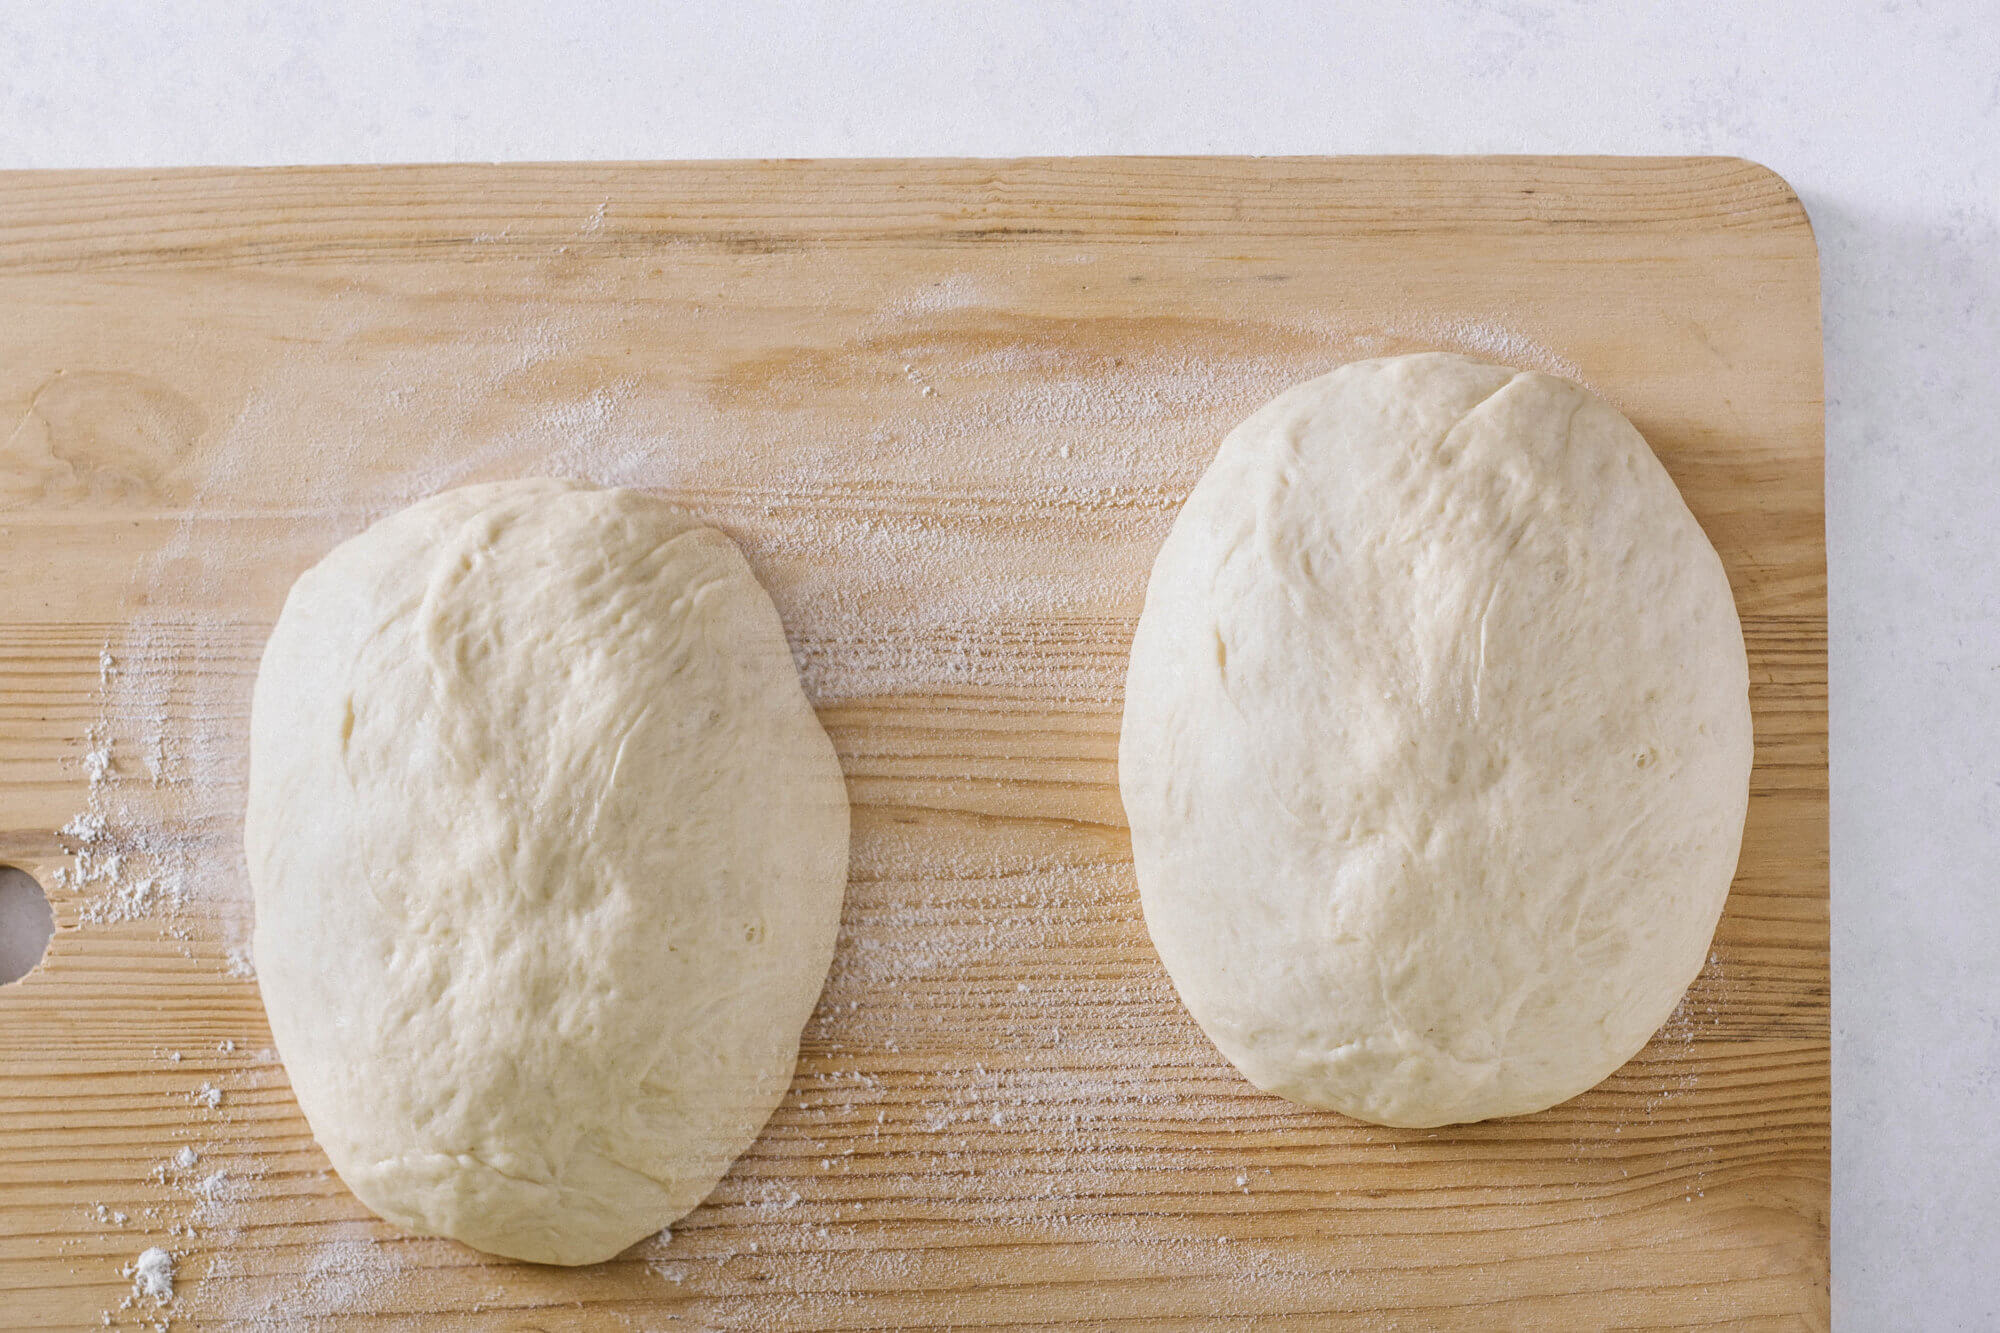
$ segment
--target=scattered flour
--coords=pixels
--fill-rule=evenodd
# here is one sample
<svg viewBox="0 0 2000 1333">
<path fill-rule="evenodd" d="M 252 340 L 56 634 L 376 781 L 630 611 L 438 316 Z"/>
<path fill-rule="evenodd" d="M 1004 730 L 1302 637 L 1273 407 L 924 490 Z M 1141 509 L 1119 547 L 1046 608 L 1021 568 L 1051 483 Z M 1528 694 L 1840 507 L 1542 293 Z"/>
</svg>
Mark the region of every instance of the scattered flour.
<svg viewBox="0 0 2000 1333">
<path fill-rule="evenodd" d="M 81 812 L 71 818 L 59 832 L 64 837 L 72 839 L 87 846 L 103 839 L 107 827 L 102 814 L 93 812 Z"/>
<path fill-rule="evenodd" d="M 114 769 L 111 748 L 111 743 L 107 740 L 102 740 L 87 749 L 83 757 L 83 765 L 91 785 L 95 786 L 107 781 Z"/>
<path fill-rule="evenodd" d="M 175 1260 L 169 1252 L 159 1247 L 150 1247 L 142 1252 L 133 1263 L 124 1270 L 124 1275 L 133 1279 L 133 1301 L 150 1300 L 158 1306 L 174 1300 Z"/>
<path fill-rule="evenodd" d="M 248 691 L 264 634 L 290 579 L 328 547 L 396 508 L 457 483 L 542 472 L 656 489 L 733 535 L 777 599 L 802 673 L 870 807 L 911 817 L 858 819 L 842 942 L 789 1098 L 760 1143 L 701 1208 L 639 1253 L 695 1327 L 836 1326 L 855 1291 L 917 1284 L 939 1293 L 938 1322 L 986 1275 L 953 1230 L 974 1195 L 992 1232 L 1094 1271 L 1205 1278 L 1220 1295 L 1292 1285 L 1320 1300 L 1341 1281 L 1320 1257 L 1242 1236 L 1243 1193 L 1284 1169 L 1285 1130 L 1333 1135 L 1337 1122 L 1251 1096 L 1187 1018 L 1150 952 L 1117 836 L 1112 771 L 1126 640 L 1158 542 L 1225 431 L 1273 392 L 1352 358 L 1434 345 L 1572 374 L 1563 358 L 1492 320 L 1452 316 L 1367 324 L 1134 323 L 1080 335 L 1070 320 L 1015 316 L 1009 282 L 939 271 L 897 295 L 780 291 L 775 298 L 837 317 L 818 343 L 716 366 L 636 365 L 622 349 L 656 343 L 662 321 L 713 330 L 717 346 L 760 346 L 705 297 L 633 299 L 560 257 L 535 277 L 512 319 L 467 340 L 429 302 L 361 288 L 332 293 L 291 359 L 267 367 L 189 481 L 179 524 L 138 567 L 135 620 L 97 654 L 100 713 L 81 743 L 88 804 L 63 827 L 83 926 L 156 921 L 164 935 L 229 978 L 255 976 L 239 843 Z M 193 1177 L 202 1155 L 183 1147 L 158 1221 L 194 1237 L 209 1261 L 176 1306 L 195 1322 L 265 1330 L 421 1307 L 431 1284 L 422 1265 L 466 1261 L 443 1242 L 376 1243 L 383 1227 L 327 1205 L 339 1192 L 261 1191 L 263 1139 L 193 1115 L 220 1170 Z M 283 1088 L 273 1052 L 252 1048 L 189 1095 L 195 1109 L 220 1112 L 230 1087 Z M 275 1224 L 312 1239 L 296 1270 L 275 1276 L 246 1247 Z M 1166 1220 L 1130 1211 L 1197 1165 L 1212 1186 Z M 172 1299 L 174 1258 L 150 1248 L 132 1268 L 136 1292 Z M 1208 1146 L 1222 1123 L 1253 1127 L 1273 1149 L 1235 1147 L 1225 1169 Z M 844 710 L 894 702 L 906 734 L 858 732 Z M 744 303 L 773 297 L 754 255 L 727 270 Z M 606 242 L 619 224 L 607 199 L 576 230 Z M 1052 257 L 1075 282 L 1100 280 L 1093 253 Z M 507 230 L 479 238 L 510 264 Z M 100 1226 L 128 1220 L 100 1204 Z"/>
</svg>

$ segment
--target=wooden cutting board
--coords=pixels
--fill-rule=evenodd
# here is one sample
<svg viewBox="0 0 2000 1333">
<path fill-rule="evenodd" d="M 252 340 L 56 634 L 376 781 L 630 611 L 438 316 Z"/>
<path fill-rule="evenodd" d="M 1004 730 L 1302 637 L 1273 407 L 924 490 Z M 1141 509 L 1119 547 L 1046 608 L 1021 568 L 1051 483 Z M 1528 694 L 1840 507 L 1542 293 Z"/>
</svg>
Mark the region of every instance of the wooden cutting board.
<svg viewBox="0 0 2000 1333">
<path fill-rule="evenodd" d="M 1781 179 L 1739 159 L 1460 159 L 898 161 L 14 174 L 0 181 L 0 856 L 48 885 L 59 929 L 40 971 L 0 992 L 0 1326 L 97 1326 L 567 1329 L 1158 1326 L 1501 1328 L 1826 1325 L 1829 1120 L 1826 665 L 1817 260 L 1806 216 Z M 1114 775 L 1124 656 L 1156 545 L 1226 429 L 1278 389 L 1351 358 L 1438 347 L 1573 375 L 1621 406 L 1654 445 L 1727 563 L 1749 643 L 1758 753 L 1742 863 L 1709 965 L 1663 1033 L 1604 1086 L 1544 1114 L 1435 1132 L 1376 1129 L 1260 1095 L 1215 1054 L 1180 1007 L 1143 930 Z M 756 1146 L 671 1238 L 574 1272 L 506 1263 L 379 1224 L 332 1176 L 288 1092 L 242 952 L 250 919 L 238 841 L 249 684 L 288 583 L 337 540 L 403 503 L 454 483 L 542 472 L 655 488 L 732 532 L 773 591 L 852 786 L 856 836 L 840 952 L 788 1099 Z M 130 1306 L 123 1267 L 152 1244 L 176 1256 L 175 1300 Z"/>
</svg>

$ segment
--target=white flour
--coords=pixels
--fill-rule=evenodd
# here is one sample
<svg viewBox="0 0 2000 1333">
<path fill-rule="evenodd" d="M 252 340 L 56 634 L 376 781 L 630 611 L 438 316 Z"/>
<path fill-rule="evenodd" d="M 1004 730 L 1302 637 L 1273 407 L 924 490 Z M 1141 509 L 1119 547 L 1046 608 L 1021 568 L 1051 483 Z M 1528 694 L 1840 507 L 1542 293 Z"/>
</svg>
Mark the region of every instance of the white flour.
<svg viewBox="0 0 2000 1333">
<path fill-rule="evenodd" d="M 660 489 L 737 538 L 780 604 L 807 689 L 828 714 L 863 805 L 956 810 L 947 824 L 859 818 L 843 937 L 796 1085 L 763 1142 L 694 1214 L 640 1252 L 658 1283 L 712 1327 L 834 1322 L 853 1291 L 925 1280 L 956 1261 L 944 1241 L 898 1240 L 981 1199 L 982 1221 L 1010 1238 L 1108 1253 L 1107 1271 L 1207 1275 L 1222 1295 L 1292 1283 L 1323 1297 L 1338 1279 L 1297 1249 L 1227 1232 L 1201 1208 L 1165 1221 L 1129 1211 L 1168 1182 L 1241 1205 L 1278 1167 L 1191 1147 L 1215 1116 L 1250 1117 L 1265 1137 L 1336 1122 L 1253 1098 L 1184 1014 L 1147 944 L 1125 860 L 1090 848 L 1089 820 L 1047 792 L 1075 781 L 1105 807 L 1129 630 L 1156 546 L 1225 429 L 1279 389 L 1350 359 L 1428 344 L 1575 375 L 1561 357 L 1492 322 L 1444 317 L 1348 327 L 1333 320 L 1164 338 L 1149 324 L 1079 341 L 1071 324 L 1004 313 L 1016 298 L 1005 280 L 934 273 L 815 346 L 723 372 L 637 364 L 621 353 L 666 320 L 737 341 L 727 311 L 696 300 L 637 302 L 558 256 L 509 321 L 467 337 L 423 304 L 353 287 L 332 296 L 291 357 L 266 368 L 187 485 L 182 521 L 138 568 L 132 621 L 96 658 L 101 708 L 79 751 L 87 804 L 62 830 L 84 928 L 139 930 L 146 922 L 218 980 L 254 978 L 239 840 L 248 690 L 264 634 L 290 579 L 333 543 L 423 495 L 472 480 L 545 473 Z M 465 1253 L 440 1242 L 398 1240 L 334 1187 L 268 1192 L 264 1138 L 237 1108 L 239 1093 L 265 1118 L 285 1102 L 282 1070 L 248 1030 L 187 1061 L 184 1138 L 144 1225 L 206 1255 L 177 1306 L 198 1322 L 278 1329 L 315 1317 L 422 1306 L 431 1282 L 398 1259 L 461 1265 Z M 840 709 L 888 702 L 930 737 L 914 741 L 854 734 Z M 154 1247 L 132 1268 L 136 1291 L 170 1300 L 175 1260 Z M 312 1244 L 303 1261 L 248 1253 L 276 1228 Z M 609 201 L 578 224 L 579 245 L 613 225 Z M 1013 816 L 1073 831 L 1020 841 Z M 782 316 L 801 338 L 815 324 L 811 300 Z M 751 1304 L 719 1297 L 758 1273 Z M 97 1224 L 123 1227 L 126 1215 L 98 1206 Z"/>
<path fill-rule="evenodd" d="M 155 1304 L 163 1304 L 174 1299 L 175 1262 L 173 1256 L 160 1247 L 150 1247 L 142 1252 L 134 1263 L 125 1269 L 125 1275 L 133 1279 L 133 1300 L 149 1300 Z"/>
</svg>

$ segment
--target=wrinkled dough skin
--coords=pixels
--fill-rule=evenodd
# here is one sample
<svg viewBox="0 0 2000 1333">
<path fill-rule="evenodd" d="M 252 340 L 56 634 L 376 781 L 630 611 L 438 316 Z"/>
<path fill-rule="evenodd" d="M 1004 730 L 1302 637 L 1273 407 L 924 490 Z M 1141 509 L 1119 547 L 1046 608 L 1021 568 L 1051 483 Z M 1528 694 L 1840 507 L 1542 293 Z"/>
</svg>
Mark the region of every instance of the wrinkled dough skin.
<svg viewBox="0 0 2000 1333">
<path fill-rule="evenodd" d="M 1559 378 L 1430 354 L 1355 363 L 1286 392 L 1233 431 L 1184 506 L 1153 569 L 1129 667 L 1119 771 L 1147 927 L 1187 1007 L 1224 1054 L 1260 1088 L 1379 1124 L 1422 1127 L 1538 1111 L 1592 1087 L 1636 1053 L 1669 1015 L 1703 963 L 1738 860 L 1752 756 L 1745 647 L 1719 557 L 1643 439 L 1615 409 Z"/>
<path fill-rule="evenodd" d="M 256 902 L 255 955 L 271 1026 L 301 1107 L 344 1182 L 377 1214 L 413 1231 L 448 1236 L 497 1255 L 565 1265 L 604 1260 L 691 1210 L 755 1137 L 791 1082 L 801 1032 L 829 969 L 845 879 L 849 815 L 838 759 L 803 695 L 775 608 L 733 543 L 643 494 L 539 480 L 464 487 L 412 506 L 337 548 L 295 584 L 265 651 L 253 698 L 246 851 Z"/>
</svg>

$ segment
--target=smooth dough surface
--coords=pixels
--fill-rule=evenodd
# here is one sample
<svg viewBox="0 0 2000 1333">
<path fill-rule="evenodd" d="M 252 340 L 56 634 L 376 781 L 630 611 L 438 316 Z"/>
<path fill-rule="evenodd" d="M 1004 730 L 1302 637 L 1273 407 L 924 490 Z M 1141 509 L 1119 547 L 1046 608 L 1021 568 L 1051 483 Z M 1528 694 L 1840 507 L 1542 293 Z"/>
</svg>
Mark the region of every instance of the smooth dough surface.
<svg viewBox="0 0 2000 1333">
<path fill-rule="evenodd" d="M 265 651 L 253 698 L 246 849 L 255 898 L 257 971 L 278 1048 L 313 1131 L 349 1188 L 384 1219 L 508 1257 L 568 1265 L 604 1260 L 691 1210 L 755 1137 L 791 1082 L 800 1035 L 829 969 L 845 880 L 849 812 L 837 757 L 802 692 L 775 607 L 731 541 L 644 494 L 536 480 L 464 487 L 415 504 L 338 547 L 294 585 Z"/>
<path fill-rule="evenodd" d="M 1286 392 L 1232 431 L 1179 515 L 1153 569 L 1129 667 L 1119 771 L 1147 927 L 1188 1009 L 1225 1055 L 1260 1088 L 1376 1123 L 1421 1127 L 1538 1111 L 1590 1088 L 1632 1057 L 1667 1018 L 1703 964 L 1738 859 L 1752 757 L 1745 649 L 1724 568 L 1663 467 L 1622 414 L 1570 382 L 1441 353 L 1354 363 Z"/>
</svg>

